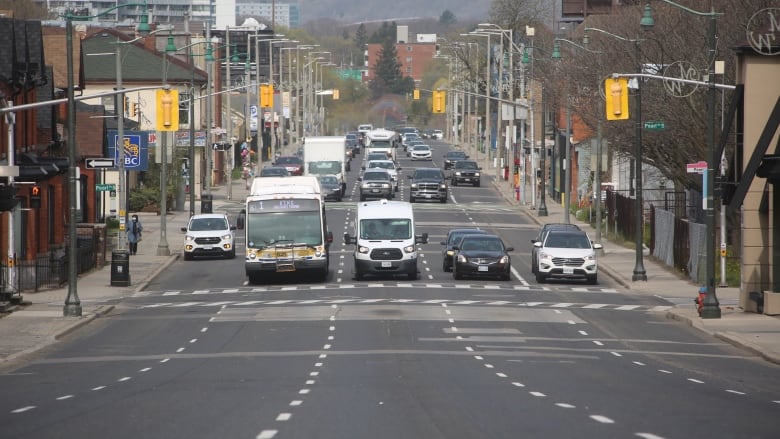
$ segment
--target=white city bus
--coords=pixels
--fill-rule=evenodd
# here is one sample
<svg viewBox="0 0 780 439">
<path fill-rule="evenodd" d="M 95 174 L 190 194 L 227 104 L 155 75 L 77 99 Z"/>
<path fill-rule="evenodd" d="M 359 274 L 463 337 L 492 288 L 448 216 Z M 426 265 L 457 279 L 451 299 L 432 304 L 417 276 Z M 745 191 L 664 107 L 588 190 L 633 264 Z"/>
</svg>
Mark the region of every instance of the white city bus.
<svg viewBox="0 0 780 439">
<path fill-rule="evenodd" d="M 246 217 L 245 224 L 246 250 L 245 271 L 251 283 L 258 283 L 266 276 L 276 273 L 301 272 L 320 280 L 325 280 L 329 272 L 329 247 L 332 240 L 332 233 L 328 231 L 323 199 L 318 179 L 313 176 L 295 176 L 291 177 L 270 177 L 254 178 L 250 194 L 246 200 Z"/>
</svg>

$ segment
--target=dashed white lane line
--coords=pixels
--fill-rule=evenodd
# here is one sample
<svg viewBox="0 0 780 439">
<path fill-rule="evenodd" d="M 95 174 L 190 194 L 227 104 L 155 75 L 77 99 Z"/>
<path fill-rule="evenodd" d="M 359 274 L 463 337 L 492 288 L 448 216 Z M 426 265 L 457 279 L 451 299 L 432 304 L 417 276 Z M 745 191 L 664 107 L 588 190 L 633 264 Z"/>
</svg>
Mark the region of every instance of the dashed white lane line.
<svg viewBox="0 0 780 439">
<path fill-rule="evenodd" d="M 613 424 L 615 421 L 605 416 L 599 415 L 591 415 L 590 418 L 600 423 L 607 424 Z"/>
<path fill-rule="evenodd" d="M 659 369 L 658 372 L 666 374 L 672 374 L 672 372 L 667 370 Z"/>
<path fill-rule="evenodd" d="M 559 407 L 564 408 L 570 409 L 577 408 L 575 407 L 577 406 L 566 403 L 556 403 L 555 405 Z"/>
<path fill-rule="evenodd" d="M 61 401 L 73 398 L 75 396 L 73 395 L 64 395 L 56 398 L 57 401 Z"/>
<path fill-rule="evenodd" d="M 522 383 L 518 382 L 512 382 L 512 385 L 518 387 L 524 387 L 526 386 Z"/>
<path fill-rule="evenodd" d="M 636 436 L 646 439 L 664 439 L 664 437 L 656 435 L 649 433 L 640 432 L 636 433 Z"/>
<path fill-rule="evenodd" d="M 191 344 L 196 343 L 198 341 L 197 337 L 196 339 L 192 339 L 188 342 Z"/>
<path fill-rule="evenodd" d="M 580 332 L 578 333 L 584 336 L 588 336 L 588 333 L 586 331 L 582 330 L 581 330 L 577 332 Z"/>
<path fill-rule="evenodd" d="M 638 366 L 644 366 L 647 364 L 637 361 L 633 361 L 632 363 Z"/>
<path fill-rule="evenodd" d="M 310 389 L 300 389 L 298 393 L 301 394 L 308 394 L 310 393 Z"/>
<path fill-rule="evenodd" d="M 614 356 L 618 357 L 622 357 L 622 354 L 621 354 L 617 352 L 610 352 L 610 354 L 612 354 Z"/>
<path fill-rule="evenodd" d="M 692 378 L 688 378 L 687 380 L 694 383 L 700 384 L 704 384 L 704 382 L 700 380 Z"/>
<path fill-rule="evenodd" d="M 17 414 L 26 412 L 32 410 L 36 408 L 36 406 L 28 406 L 13 410 L 12 409 L 11 413 Z"/>
<path fill-rule="evenodd" d="M 727 389 L 726 392 L 738 395 L 746 395 L 746 393 L 744 392 L 733 390 Z"/>
<path fill-rule="evenodd" d="M 123 377 L 117 380 L 119 382 L 123 382 L 128 381 L 132 379 L 132 377 Z"/>
<path fill-rule="evenodd" d="M 290 413 L 281 413 L 276 417 L 276 421 L 288 421 L 292 416 L 292 414 Z"/>
<path fill-rule="evenodd" d="M 593 340 L 592 342 L 598 346 L 604 346 L 604 343 L 601 342 L 597 340 Z"/>
<path fill-rule="evenodd" d="M 262 430 L 256 437 L 256 439 L 271 439 L 275 437 L 277 433 L 277 430 Z"/>
<path fill-rule="evenodd" d="M 149 367 L 144 368 L 139 370 L 140 373 L 144 373 L 149 371 L 153 368 Z"/>
<path fill-rule="evenodd" d="M 177 349 L 176 352 L 176 353 L 180 353 L 182 352 L 187 348 L 181 347 Z"/>
<path fill-rule="evenodd" d="M 91 389 L 93 391 L 97 391 L 102 390 L 106 388 L 106 386 L 98 386 Z"/>
<path fill-rule="evenodd" d="M 303 401 L 301 400 L 292 400 L 289 405 L 295 407 L 299 406 L 303 404 Z"/>
<path fill-rule="evenodd" d="M 533 391 L 534 392 L 529 392 L 530 395 L 537 397 L 546 397 L 546 394 L 545 394 L 541 392 Z"/>
<path fill-rule="evenodd" d="M 169 359 L 171 358 L 165 358 L 161 360 L 160 359 L 160 363 L 165 363 L 171 360 Z"/>
<path fill-rule="evenodd" d="M 200 332 L 203 333 L 207 332 L 208 331 L 208 327 L 205 327 L 201 329 Z"/>
</svg>

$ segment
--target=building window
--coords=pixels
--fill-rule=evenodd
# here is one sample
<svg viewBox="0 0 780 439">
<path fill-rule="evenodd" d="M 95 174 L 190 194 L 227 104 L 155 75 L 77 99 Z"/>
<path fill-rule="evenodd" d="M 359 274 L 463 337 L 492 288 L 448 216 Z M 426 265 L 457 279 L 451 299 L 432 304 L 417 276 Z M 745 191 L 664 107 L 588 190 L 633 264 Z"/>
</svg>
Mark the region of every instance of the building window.
<svg viewBox="0 0 780 439">
<path fill-rule="evenodd" d="M 409 57 L 406 57 L 406 61 L 407 63 L 411 63 L 413 59 L 410 55 Z"/>
<path fill-rule="evenodd" d="M 412 52 L 413 50 L 413 46 L 406 46 L 407 53 L 408 52 Z"/>
<path fill-rule="evenodd" d="M 406 68 L 406 72 L 407 74 L 411 74 L 412 72 L 412 67 L 410 66 Z"/>
<path fill-rule="evenodd" d="M 189 115 L 190 95 L 187 93 L 179 93 L 179 122 L 182 124 L 189 124 Z"/>
</svg>

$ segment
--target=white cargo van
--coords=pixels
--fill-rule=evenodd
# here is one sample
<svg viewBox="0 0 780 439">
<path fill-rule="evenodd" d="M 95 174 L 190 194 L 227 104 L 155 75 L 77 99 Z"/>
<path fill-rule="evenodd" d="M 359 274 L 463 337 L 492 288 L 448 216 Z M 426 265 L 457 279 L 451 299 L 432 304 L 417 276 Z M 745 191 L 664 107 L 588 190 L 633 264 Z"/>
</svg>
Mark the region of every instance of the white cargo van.
<svg viewBox="0 0 780 439">
<path fill-rule="evenodd" d="M 428 233 L 417 236 L 412 206 L 409 202 L 383 200 L 359 202 L 355 220 L 351 225 L 354 234 L 344 233 L 345 244 L 355 244 L 354 257 L 354 278 L 361 281 L 366 275 L 393 275 L 402 274 L 413 280 L 418 278 L 418 258 L 416 244 L 427 243 Z"/>
</svg>

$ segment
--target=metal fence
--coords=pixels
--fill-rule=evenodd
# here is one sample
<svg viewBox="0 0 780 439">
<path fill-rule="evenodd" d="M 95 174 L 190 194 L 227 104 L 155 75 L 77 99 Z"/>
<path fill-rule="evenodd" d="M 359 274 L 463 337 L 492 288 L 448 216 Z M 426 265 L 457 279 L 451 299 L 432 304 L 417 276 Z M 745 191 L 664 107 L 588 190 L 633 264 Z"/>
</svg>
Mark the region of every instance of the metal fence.
<svg viewBox="0 0 780 439">
<path fill-rule="evenodd" d="M 650 248 L 651 254 L 668 265 L 674 267 L 687 275 L 695 283 L 699 282 L 703 277 L 701 270 L 705 266 L 701 263 L 704 256 L 706 247 L 706 225 L 693 222 L 686 219 L 676 217 L 672 212 L 651 206 L 650 223 Z"/>
<path fill-rule="evenodd" d="M 0 261 L 0 297 L 10 292 L 20 293 L 29 292 L 35 292 L 47 289 L 60 288 L 69 281 L 69 255 L 67 249 L 55 251 L 32 260 L 16 260 L 15 268 L 16 277 L 13 288 L 9 288 L 8 281 L 10 268 L 6 260 Z M 101 260 L 105 261 L 105 230 L 93 229 L 89 230 L 85 229 L 77 236 L 77 253 L 76 257 L 77 269 L 77 274 L 81 274 L 102 265 Z"/>
</svg>

